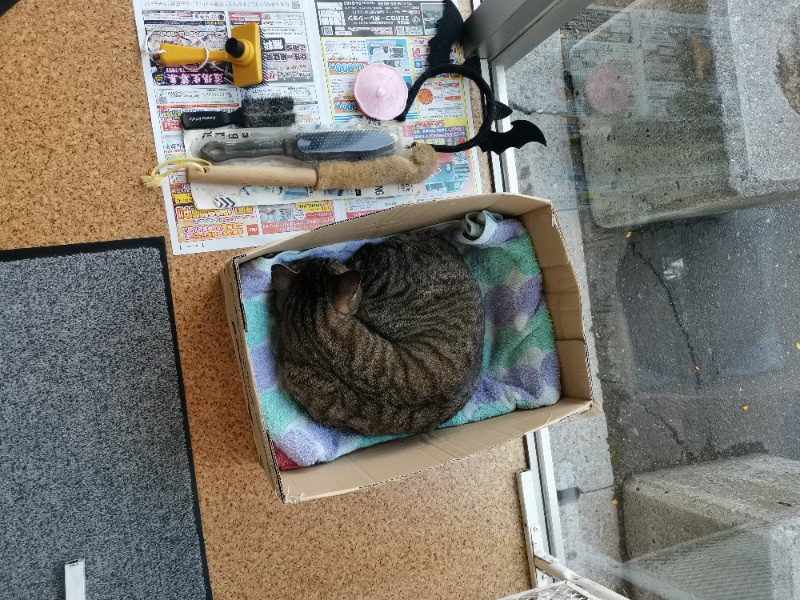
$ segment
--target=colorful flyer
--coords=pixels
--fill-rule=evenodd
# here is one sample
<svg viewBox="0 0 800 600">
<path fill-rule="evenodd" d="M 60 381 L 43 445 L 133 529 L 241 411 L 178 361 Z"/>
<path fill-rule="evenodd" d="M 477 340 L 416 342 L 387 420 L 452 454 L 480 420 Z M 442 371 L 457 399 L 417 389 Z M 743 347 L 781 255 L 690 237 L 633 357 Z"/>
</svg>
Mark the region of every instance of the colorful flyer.
<svg viewBox="0 0 800 600">
<path fill-rule="evenodd" d="M 308 125 L 332 125 L 363 117 L 352 94 L 355 77 L 365 66 L 379 62 L 396 69 L 409 85 L 427 68 L 428 42 L 443 11 L 443 2 L 411 0 L 323 1 L 288 0 L 133 0 L 158 161 L 186 157 L 180 119 L 182 112 L 206 110 L 232 111 L 241 106 L 243 98 L 293 97 L 297 122 Z M 381 186 L 360 190 L 312 190 L 304 188 L 217 188 L 196 186 L 196 195 L 180 170 L 167 177 L 162 187 L 174 254 L 256 246 L 323 225 L 418 200 L 432 200 L 481 192 L 475 151 L 440 155 L 436 174 L 419 186 Z M 451 145 L 472 135 L 473 129 L 468 91 L 460 77 L 444 76 L 428 81 L 407 115 L 403 134 L 409 138 Z M 243 90 L 232 85 L 232 68 L 228 62 L 165 68 L 156 57 L 160 43 L 168 42 L 214 50 L 223 48 L 233 26 L 253 22 L 260 25 L 264 83 Z"/>
</svg>

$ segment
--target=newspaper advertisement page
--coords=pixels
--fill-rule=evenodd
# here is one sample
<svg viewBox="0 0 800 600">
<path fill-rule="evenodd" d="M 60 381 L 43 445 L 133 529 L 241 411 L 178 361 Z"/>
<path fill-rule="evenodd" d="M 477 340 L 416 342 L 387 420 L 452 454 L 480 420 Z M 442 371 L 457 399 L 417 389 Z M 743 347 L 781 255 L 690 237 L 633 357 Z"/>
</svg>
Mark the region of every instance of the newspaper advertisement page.
<svg viewBox="0 0 800 600">
<path fill-rule="evenodd" d="M 397 67 L 409 83 L 426 68 L 427 43 L 443 10 L 442 2 L 392 1 L 314 3 L 306 0 L 133 0 L 158 161 L 187 156 L 180 120 L 183 111 L 210 110 L 232 111 L 240 106 L 245 93 L 250 98 L 289 96 L 294 99 L 298 124 L 329 125 L 359 116 L 351 90 L 358 66 L 379 60 Z M 441 154 L 436 174 L 420 186 L 381 186 L 367 190 L 314 191 L 303 188 L 262 187 L 236 190 L 238 195 L 230 198 L 230 189 L 203 192 L 199 202 L 181 170 L 170 175 L 162 185 L 173 252 L 179 254 L 255 246 L 326 224 L 405 203 L 480 192 L 475 155 L 469 153 Z M 444 76 L 427 83 L 402 129 L 408 138 L 436 143 L 457 143 L 471 135 L 469 100 L 461 78 Z M 252 22 L 260 24 L 264 83 L 244 89 L 233 86 L 232 65 L 222 62 L 167 68 L 152 55 L 163 41 L 213 50 L 223 48 L 233 26 Z M 324 36 L 322 18 L 351 23 Z M 332 43 L 327 54 L 322 50 L 325 43 Z M 344 73 L 349 63 L 354 71 Z"/>
<path fill-rule="evenodd" d="M 246 93 L 253 98 L 289 95 L 294 98 L 298 123 L 321 123 L 329 113 L 321 68 L 311 57 L 319 54 L 319 41 L 315 31 L 315 16 L 306 3 L 299 0 L 133 0 L 157 152 L 158 161 L 186 156 L 180 122 L 181 112 L 189 110 L 234 110 L 241 105 L 244 90 L 233 86 L 231 65 L 227 63 L 209 63 L 203 66 L 165 67 L 150 54 L 163 42 L 219 49 L 223 48 L 232 26 L 255 21 L 261 25 L 264 83 L 247 89 Z M 227 206 L 222 202 L 197 208 L 183 173 L 179 171 L 169 176 L 164 185 L 165 203 L 174 254 L 178 254 L 252 246 L 277 238 L 276 233 L 285 235 L 318 226 L 320 211 L 308 211 L 296 207 L 287 193 L 284 202 L 292 208 L 286 221 L 293 225 L 276 228 L 273 221 L 268 221 L 256 206 Z M 336 199 L 339 214 L 345 215 L 344 200 Z"/>
<path fill-rule="evenodd" d="M 355 79 L 360 70 L 372 63 L 381 62 L 397 69 L 409 86 L 428 68 L 428 43 L 436 31 L 436 21 L 441 17 L 444 7 L 443 2 L 424 2 L 417 0 L 345 0 L 339 1 L 317 0 L 316 5 L 332 119 L 337 124 L 362 115 L 353 95 Z M 408 112 L 406 122 L 410 127 L 408 134 L 414 139 L 436 144 L 454 145 L 467 140 L 473 131 L 469 93 L 466 83 L 460 76 L 444 74 L 425 83 Z M 417 201 L 481 193 L 476 150 L 455 153 L 440 153 L 436 173 L 423 183 Z M 461 56 L 457 54 L 451 58 L 460 64 Z"/>
<path fill-rule="evenodd" d="M 362 199 L 350 199 L 346 200 L 346 218 L 353 218 L 394 207 L 406 203 L 402 197 L 392 197 L 381 199 L 376 198 Z"/>
</svg>

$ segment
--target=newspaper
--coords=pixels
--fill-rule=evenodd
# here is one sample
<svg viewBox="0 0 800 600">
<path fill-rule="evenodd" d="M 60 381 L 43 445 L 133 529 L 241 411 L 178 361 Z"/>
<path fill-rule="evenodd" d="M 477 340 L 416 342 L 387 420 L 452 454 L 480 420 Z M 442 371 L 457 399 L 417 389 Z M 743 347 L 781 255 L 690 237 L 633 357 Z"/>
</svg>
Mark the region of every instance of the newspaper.
<svg viewBox="0 0 800 600">
<path fill-rule="evenodd" d="M 179 117 L 184 110 L 232 110 L 241 105 L 243 93 L 253 98 L 292 96 L 299 123 L 329 125 L 363 117 L 353 97 L 353 85 L 357 72 L 370 63 L 383 62 L 397 68 L 409 84 L 427 68 L 428 42 L 443 11 L 443 3 L 414 0 L 330 1 L 294 0 L 133 0 L 158 161 L 187 156 Z M 366 190 L 314 191 L 303 188 L 207 189 L 198 203 L 182 173 L 171 174 L 162 187 L 174 254 L 182 254 L 260 245 L 295 233 L 405 203 L 480 193 L 481 185 L 476 151 L 440 155 L 435 175 L 419 186 L 384 186 Z M 454 145 L 474 135 L 468 89 L 460 76 L 443 75 L 426 83 L 409 113 L 403 133 L 411 139 Z M 164 67 L 149 55 L 163 41 L 220 50 L 234 25 L 257 21 L 261 28 L 264 83 L 244 90 L 232 85 L 231 65 L 213 62 L 203 66 Z M 266 204 L 254 205 L 244 196 L 260 193 Z"/>
</svg>

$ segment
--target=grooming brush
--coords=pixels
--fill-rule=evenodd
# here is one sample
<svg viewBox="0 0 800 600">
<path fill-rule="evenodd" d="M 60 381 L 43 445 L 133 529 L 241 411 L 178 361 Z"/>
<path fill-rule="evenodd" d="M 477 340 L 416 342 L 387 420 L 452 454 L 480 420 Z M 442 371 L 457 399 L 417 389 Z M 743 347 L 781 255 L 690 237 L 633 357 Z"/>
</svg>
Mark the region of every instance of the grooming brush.
<svg viewBox="0 0 800 600">
<path fill-rule="evenodd" d="M 197 153 L 199 157 L 213 163 L 218 163 L 237 158 L 257 158 L 269 156 L 289 156 L 310 162 L 333 161 L 331 160 L 356 161 L 378 158 L 394 154 L 397 140 L 393 133 L 377 128 L 367 129 L 313 130 L 303 131 L 288 137 L 266 137 L 248 138 L 231 141 L 212 140 L 204 144 Z"/>
<path fill-rule="evenodd" d="M 301 167 L 229 166 L 204 166 L 199 168 L 192 166 L 187 167 L 187 180 L 191 183 L 221 183 L 239 185 L 284 186 L 310 187 L 317 189 L 356 189 L 392 184 L 409 184 L 420 183 L 432 175 L 437 163 L 437 154 L 429 144 L 418 143 L 404 155 L 396 155 L 355 162 L 340 160 L 321 162 L 315 168 Z"/>
<path fill-rule="evenodd" d="M 248 128 L 259 127 L 279 127 L 290 126 L 295 123 L 294 100 L 289 97 L 284 97 L 249 99 L 244 97 L 241 107 L 231 112 L 219 111 L 207 111 L 185 112 L 181 113 L 181 123 L 184 130 L 214 128 L 232 125 L 241 125 Z"/>
<path fill-rule="evenodd" d="M 141 177 L 142 184 L 147 187 L 159 187 L 165 178 L 178 169 L 186 167 L 186 179 L 192 184 L 201 183 L 230 184 L 240 186 L 280 186 L 309 187 L 317 189 L 359 189 L 391 184 L 415 184 L 423 181 L 432 175 L 437 165 L 437 153 L 429 144 L 417 143 L 404 155 L 394 155 L 357 162 L 337 161 L 320 162 L 316 167 L 224 166 L 213 165 L 204 160 L 195 158 L 173 159 L 156 166 L 150 175 Z M 169 167 L 166 171 L 160 172 L 163 167 Z"/>
</svg>

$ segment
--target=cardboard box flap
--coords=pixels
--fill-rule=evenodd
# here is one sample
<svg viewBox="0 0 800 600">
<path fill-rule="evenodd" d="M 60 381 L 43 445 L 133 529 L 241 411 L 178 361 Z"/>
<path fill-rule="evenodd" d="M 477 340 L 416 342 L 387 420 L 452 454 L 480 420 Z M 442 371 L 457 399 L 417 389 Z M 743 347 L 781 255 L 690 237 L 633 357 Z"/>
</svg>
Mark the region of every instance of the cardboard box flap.
<svg viewBox="0 0 800 600">
<path fill-rule="evenodd" d="M 556 341 L 557 353 L 559 357 L 561 375 L 562 395 L 577 398 L 592 399 L 591 383 L 589 375 L 589 364 L 587 348 L 584 340 L 567 340 L 565 341 Z"/>
<path fill-rule="evenodd" d="M 226 309 L 230 318 L 235 318 L 240 319 L 243 324 L 245 332 L 247 329 L 247 323 L 246 314 L 244 307 L 239 270 L 239 266 L 242 255 L 237 255 L 225 264 L 221 273 L 221 279 L 224 295 L 226 299 Z M 229 296 L 237 299 L 235 303 L 229 302 Z"/>
<path fill-rule="evenodd" d="M 543 290 L 546 295 L 553 293 L 565 293 L 570 294 L 580 291 L 575 274 L 571 264 L 566 263 L 564 264 L 555 265 L 540 267 L 542 271 L 543 281 Z M 536 250 L 538 260 L 540 251 Z"/>
<path fill-rule="evenodd" d="M 582 308 L 576 297 L 578 293 L 577 291 L 572 294 L 566 293 L 551 293 L 546 295 L 548 306 L 553 324 L 555 336 L 556 340 L 570 340 L 583 341 L 583 325 Z"/>
<path fill-rule="evenodd" d="M 362 449 L 331 462 L 295 470 L 281 472 L 284 502 L 294 503 L 369 487 L 384 482 L 405 477 L 426 469 L 469 456 L 558 421 L 570 415 L 589 410 L 587 400 L 563 397 L 557 404 L 533 410 L 517 411 L 486 420 L 418 435 Z"/>
<path fill-rule="evenodd" d="M 564 238 L 557 221 L 554 216 L 552 205 L 548 204 L 540 211 L 532 211 L 522 215 L 520 219 L 529 231 L 537 258 L 539 264 L 542 269 L 563 265 L 570 265 L 569 257 L 566 248 Z"/>
<path fill-rule="evenodd" d="M 462 218 L 468 212 L 488 210 L 512 217 L 518 217 L 527 212 L 541 208 L 550 209 L 550 204 L 544 200 L 512 194 L 493 194 L 484 196 L 476 196 L 399 206 L 345 221 L 339 222 L 278 241 L 251 252 L 241 258 L 241 263 L 254 258 L 287 250 L 302 250 L 345 241 L 385 236 Z"/>
</svg>

